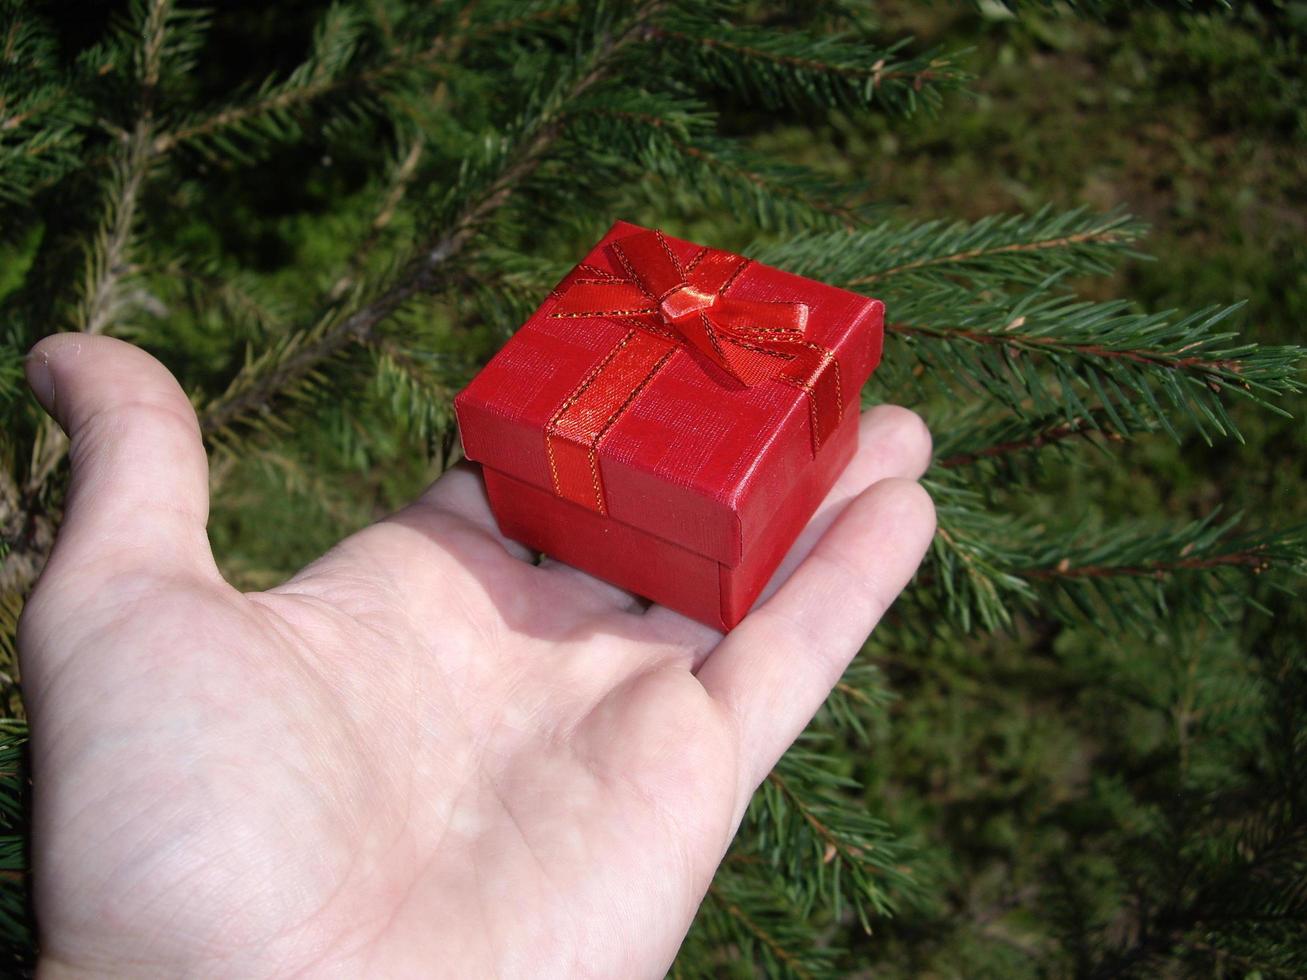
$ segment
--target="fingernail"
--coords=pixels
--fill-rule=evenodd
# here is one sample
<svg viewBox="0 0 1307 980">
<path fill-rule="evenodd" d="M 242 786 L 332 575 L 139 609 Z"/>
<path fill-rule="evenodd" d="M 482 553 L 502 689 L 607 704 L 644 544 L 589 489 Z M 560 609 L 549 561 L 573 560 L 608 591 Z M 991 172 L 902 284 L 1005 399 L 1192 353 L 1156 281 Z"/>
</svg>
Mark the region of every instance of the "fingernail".
<svg viewBox="0 0 1307 980">
<path fill-rule="evenodd" d="M 39 344 L 28 353 L 25 363 L 25 370 L 28 383 L 36 397 L 46 411 L 53 415 L 55 402 L 55 385 L 53 373 L 50 368 L 48 351 Z"/>
</svg>

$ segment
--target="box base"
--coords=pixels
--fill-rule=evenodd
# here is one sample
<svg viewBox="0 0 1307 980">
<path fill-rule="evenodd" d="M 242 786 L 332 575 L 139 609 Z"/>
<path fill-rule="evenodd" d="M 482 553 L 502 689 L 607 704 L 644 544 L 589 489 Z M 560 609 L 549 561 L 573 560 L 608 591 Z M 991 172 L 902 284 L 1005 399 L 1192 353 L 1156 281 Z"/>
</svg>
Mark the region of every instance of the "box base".
<svg viewBox="0 0 1307 980">
<path fill-rule="evenodd" d="M 857 448 L 858 417 L 851 411 L 791 489 L 764 532 L 746 550 L 740 562 L 732 568 L 629 525 L 624 524 L 487 466 L 482 467 L 490 504 L 502 533 L 526 546 L 722 631 L 732 629 L 746 614 Z"/>
</svg>

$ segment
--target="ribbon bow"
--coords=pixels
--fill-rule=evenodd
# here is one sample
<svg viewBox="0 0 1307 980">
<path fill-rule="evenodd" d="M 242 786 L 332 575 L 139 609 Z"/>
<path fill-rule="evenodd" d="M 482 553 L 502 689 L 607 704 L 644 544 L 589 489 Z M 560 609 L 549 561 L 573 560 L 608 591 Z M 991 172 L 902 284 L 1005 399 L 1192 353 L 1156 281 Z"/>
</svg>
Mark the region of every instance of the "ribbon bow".
<svg viewBox="0 0 1307 980">
<path fill-rule="evenodd" d="M 564 289 L 552 315 L 557 318 L 636 318 L 644 328 L 681 340 L 746 387 L 774 378 L 789 361 L 810 351 L 803 341 L 809 309 L 804 303 L 749 300 L 724 295 L 750 260 L 723 250 L 704 248 L 684 267 L 659 231 L 645 231 L 613 243 L 612 248 L 628 275 L 625 279 L 585 266 L 593 277 L 573 279 Z"/>
<path fill-rule="evenodd" d="M 608 511 L 598 456 L 599 444 L 630 403 L 681 347 L 696 350 L 737 382 L 751 387 L 771 378 L 802 390 L 808 403 L 813 456 L 843 417 L 838 363 L 832 351 L 804 339 L 809 310 L 807 304 L 740 299 L 725 294 L 751 261 L 723 250 L 702 248 L 684 267 L 660 231 L 641 231 L 609 245 L 627 274 L 626 279 L 590 265 L 579 266 L 585 274 L 561 285 L 551 318 L 604 318 L 631 321 L 634 327 L 566 397 L 546 426 L 545 446 L 555 493 L 602 514 Z"/>
</svg>

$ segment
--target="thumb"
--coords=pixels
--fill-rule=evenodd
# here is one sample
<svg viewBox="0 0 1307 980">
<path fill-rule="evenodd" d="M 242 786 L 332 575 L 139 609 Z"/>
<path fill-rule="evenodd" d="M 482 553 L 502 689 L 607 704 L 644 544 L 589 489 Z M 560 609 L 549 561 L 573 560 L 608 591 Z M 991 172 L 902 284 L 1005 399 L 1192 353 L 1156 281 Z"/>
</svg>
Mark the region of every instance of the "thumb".
<svg viewBox="0 0 1307 980">
<path fill-rule="evenodd" d="M 47 568 L 47 575 L 71 569 L 105 577 L 136 572 L 190 573 L 217 576 L 205 529 L 208 513 L 208 465 L 195 412 L 176 380 L 164 366 L 139 348 L 109 337 L 66 332 L 47 337 L 34 346 L 27 360 L 27 377 L 35 395 L 68 436 L 71 478 L 62 525 Z"/>
</svg>

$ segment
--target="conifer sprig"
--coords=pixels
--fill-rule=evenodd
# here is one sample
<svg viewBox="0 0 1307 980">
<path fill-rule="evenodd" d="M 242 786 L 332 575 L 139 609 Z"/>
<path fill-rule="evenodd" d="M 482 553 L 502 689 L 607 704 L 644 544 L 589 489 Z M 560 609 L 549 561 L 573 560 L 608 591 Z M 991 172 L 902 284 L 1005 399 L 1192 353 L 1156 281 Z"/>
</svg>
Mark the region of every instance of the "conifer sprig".
<svg viewBox="0 0 1307 980">
<path fill-rule="evenodd" d="M 382 338 L 370 344 L 375 364 L 374 390 L 378 396 L 384 396 L 398 425 L 413 432 L 425 441 L 448 430 L 452 413 L 451 408 L 456 390 L 442 375 L 436 357 L 411 350 L 387 338 Z"/>
<path fill-rule="evenodd" d="M 907 849 L 893 838 L 887 825 L 862 808 L 848 806 L 849 797 L 859 789 L 855 782 L 841 775 L 818 750 L 800 745 L 791 749 L 768 777 L 750 805 L 746 821 L 755 835 L 756 853 L 793 884 L 793 896 L 807 912 L 820 903 L 838 917 L 845 907 L 851 908 L 867 931 L 872 918 L 889 914 L 899 902 L 913 899 L 922 887 L 907 863 Z"/>
<path fill-rule="evenodd" d="M 187 116 L 154 138 L 150 149 L 159 156 L 186 145 L 209 157 L 223 156 L 241 162 L 251 162 L 254 152 L 278 142 L 288 142 L 301 136 L 297 114 L 322 97 L 351 86 L 361 91 L 398 72 L 406 63 L 402 61 L 386 62 L 350 77 L 348 73 L 354 63 L 362 28 L 361 16 L 349 6 L 337 4 L 329 8 L 315 29 L 310 55 L 283 80 L 267 78 L 251 96 L 242 94 L 224 107 Z M 355 106 L 338 106 L 337 111 L 355 110 Z"/>
<path fill-rule="evenodd" d="M 170 0 L 143 0 L 134 4 L 131 27 L 123 31 L 140 37 L 140 44 L 131 47 L 138 97 L 134 121 L 117 133 L 112 158 L 113 173 L 106 189 L 103 218 L 97 235 L 88 250 L 87 273 L 74 323 L 75 329 L 89 333 L 103 333 L 124 314 L 124 284 L 132 273 L 131 248 L 140 196 L 153 156 L 152 142 L 155 125 L 155 105 L 166 53 L 189 53 L 193 44 L 170 45 L 169 32 L 178 18 L 172 14 Z M 199 28 L 194 24 L 186 24 L 187 36 Z"/>
<path fill-rule="evenodd" d="M 746 960 L 757 964 L 767 976 L 793 978 L 797 980 L 832 980 L 842 975 L 838 968 L 839 948 L 831 944 L 822 944 L 821 938 L 796 905 L 784 897 L 783 883 L 760 869 L 757 863 L 747 866 L 728 860 L 728 870 L 714 879 L 696 922 L 705 934 L 718 942 L 736 946 Z"/>
<path fill-rule="evenodd" d="M 1216 512 L 1180 527 L 1117 527 L 1089 532 L 1073 528 L 1050 537 L 1046 526 L 1008 513 L 995 513 L 983 494 L 951 479 L 929 482 L 939 515 L 939 530 L 923 577 L 944 595 L 950 617 L 966 632 L 977 623 L 990 630 L 1008 625 L 1017 611 L 1041 609 L 1067 620 L 1132 629 L 1152 625 L 1183 607 L 1201 610 L 1218 619 L 1226 615 L 1221 599 L 1247 590 L 1239 583 L 1276 569 L 1282 582 L 1307 573 L 1307 529 L 1296 527 L 1267 532 L 1247 530 L 1240 515 L 1222 520 Z"/>
<path fill-rule="evenodd" d="M 1153 976 L 1180 957 L 1201 972 L 1221 971 L 1233 967 L 1284 980 L 1300 976 L 1307 965 L 1307 941 L 1301 925 L 1307 916 L 1307 825 L 1300 810 L 1281 799 L 1265 807 L 1249 806 L 1238 818 L 1222 812 L 1200 793 L 1187 792 L 1179 803 L 1195 815 L 1166 820 L 1129 842 L 1136 867 L 1144 869 L 1132 899 L 1147 916 L 1148 927 L 1119 938 L 1111 936 L 1097 949 L 1082 974 L 1095 980 L 1118 977 Z M 1301 676 L 1286 679 L 1290 691 L 1301 696 Z M 1184 843 L 1179 862 L 1170 859 L 1176 839 Z M 1304 734 L 1300 728 L 1291 734 L 1297 740 Z M 1290 791 L 1302 791 L 1301 782 Z"/>
<path fill-rule="evenodd" d="M 961 423 L 943 426 L 936 443 L 936 465 L 948 469 L 986 463 L 993 464 L 1008 463 L 1014 457 L 1047 447 L 1056 447 L 1072 441 L 1106 442 L 1121 443 L 1128 437 L 1116 429 L 1106 411 L 1100 406 L 1091 406 L 1084 416 L 1065 420 L 1059 415 L 1030 419 L 1007 417 L 992 423 L 976 425 Z"/>
<path fill-rule="evenodd" d="M 151 280 L 158 300 L 167 308 L 181 307 L 190 310 L 198 321 L 210 316 L 229 334 L 262 342 L 284 331 L 290 318 L 290 311 L 277 294 L 271 293 L 259 278 L 243 270 L 226 268 L 212 258 L 197 255 L 150 263 L 155 273 Z"/>
<path fill-rule="evenodd" d="M 908 113 L 922 107 L 937 108 L 944 90 L 961 84 L 967 76 L 945 56 L 935 53 L 904 55 L 905 42 L 883 47 L 855 34 L 816 36 L 802 31 L 776 31 L 740 24 L 736 7 L 727 7 L 731 15 L 713 19 L 687 6 L 655 28 L 656 36 L 674 50 L 675 64 L 698 82 L 734 92 L 752 103 L 796 110 L 816 108 L 864 109 L 881 108 Z"/>
<path fill-rule="evenodd" d="M 1219 600 L 1240 591 L 1232 580 L 1279 570 L 1283 581 L 1307 574 L 1307 528 L 1297 527 L 1254 533 L 1242 529 L 1240 515 L 1222 521 L 1215 512 L 1201 519 L 1173 529 L 1115 527 L 1097 535 L 1097 539 L 1068 547 L 1045 545 L 1042 551 L 1035 539 L 1026 554 L 1035 559 L 1017 574 L 1039 587 L 1047 608 L 1073 620 L 1081 616 L 1089 621 L 1130 627 L 1174 613 L 1181 603 L 1218 619 L 1228 614 Z"/>
<path fill-rule="evenodd" d="M 81 131 L 87 120 L 86 103 L 74 93 L 67 78 L 57 68 L 57 45 L 51 33 L 20 0 L 5 0 L 0 5 L 0 204 L 19 205 L 29 197 L 32 187 L 52 182 L 76 168 L 80 161 L 78 151 L 82 141 Z"/>
<path fill-rule="evenodd" d="M 982 493 L 953 481 L 934 480 L 925 482 L 936 504 L 938 529 L 921 576 L 943 600 L 948 615 L 965 633 L 978 624 L 990 632 L 1010 625 L 1014 611 L 1027 605 L 1034 595 L 1029 583 L 1013 571 L 1021 562 L 1022 524 L 1009 514 L 996 513 L 989 508 Z"/>
<path fill-rule="evenodd" d="M 838 233 L 805 234 L 759 248 L 759 259 L 803 275 L 818 276 L 837 285 L 885 298 L 887 288 L 905 293 L 944 279 L 986 286 L 1016 282 L 1037 284 L 1056 274 L 1090 275 L 1108 272 L 1127 256 L 1138 256 L 1131 247 L 1146 230 L 1143 224 L 1122 211 L 1100 214 L 1082 208 L 1060 213 L 1045 207 L 1031 215 L 995 215 L 975 222 L 885 221 L 844 236 Z"/>
<path fill-rule="evenodd" d="M 1157 424 L 1179 440 L 1173 417 L 1192 424 L 1203 437 L 1239 434 L 1221 396 L 1231 393 L 1254 401 L 1276 412 L 1275 398 L 1301 390 L 1302 349 L 1239 342 L 1237 334 L 1217 330 L 1238 307 L 1205 310 L 1184 316 L 1138 312 L 1125 302 L 1087 303 L 1037 287 L 1015 302 L 978 302 L 940 317 L 939 297 L 925 289 L 898 304 L 897 319 L 886 329 L 932 376 L 952 379 L 966 389 L 989 396 L 1023 417 L 1059 412 L 1068 423 L 1091 412 L 1088 399 L 1101 407 L 1117 430 L 1125 434 Z"/>
</svg>

